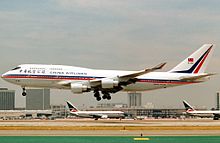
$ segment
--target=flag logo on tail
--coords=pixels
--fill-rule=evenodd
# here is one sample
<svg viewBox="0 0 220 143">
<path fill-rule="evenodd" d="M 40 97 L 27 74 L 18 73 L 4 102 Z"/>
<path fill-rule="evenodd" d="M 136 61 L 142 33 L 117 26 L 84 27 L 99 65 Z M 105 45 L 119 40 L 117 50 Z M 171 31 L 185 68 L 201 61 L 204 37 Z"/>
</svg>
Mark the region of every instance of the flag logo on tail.
<svg viewBox="0 0 220 143">
<path fill-rule="evenodd" d="M 188 64 L 193 64 L 194 62 L 194 58 L 188 58 Z"/>
</svg>

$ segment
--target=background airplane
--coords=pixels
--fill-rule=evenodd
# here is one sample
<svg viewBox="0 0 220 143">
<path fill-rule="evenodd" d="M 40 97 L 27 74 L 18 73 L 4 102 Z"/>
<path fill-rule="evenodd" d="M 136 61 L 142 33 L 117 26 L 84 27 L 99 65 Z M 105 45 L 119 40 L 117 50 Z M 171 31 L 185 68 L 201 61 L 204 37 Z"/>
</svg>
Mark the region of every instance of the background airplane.
<svg viewBox="0 0 220 143">
<path fill-rule="evenodd" d="M 213 117 L 213 120 L 219 120 L 220 116 L 220 110 L 195 110 L 190 104 L 185 101 L 183 101 L 184 107 L 185 105 L 186 113 L 187 114 L 191 116 L 206 117 Z"/>
<path fill-rule="evenodd" d="M 104 119 L 109 118 L 123 118 L 127 115 L 124 112 L 120 111 L 81 111 L 76 108 L 71 102 L 68 101 L 66 102 L 68 107 L 71 114 L 77 116 L 77 117 L 88 118 L 95 118 L 93 119 L 98 120 L 100 118 Z"/>
<path fill-rule="evenodd" d="M 72 66 L 56 65 L 49 65 L 27 64 L 20 65 L 2 75 L 3 79 L 14 84 L 20 85 L 23 89 L 22 95 L 25 96 L 26 92 L 25 88 L 28 87 L 53 88 L 62 89 L 70 89 L 74 93 L 80 93 L 93 91 L 95 96 L 98 101 L 101 100 L 100 92 L 103 94 L 101 98 L 110 100 L 111 98 L 110 93 L 115 93 L 121 91 L 144 91 L 177 86 L 190 84 L 202 82 L 207 80 L 212 74 L 204 73 L 207 66 L 213 51 L 213 44 L 206 44 L 192 54 L 171 70 L 167 72 L 153 72 L 161 68 L 167 63 L 162 63 L 152 68 L 147 68 L 143 70 L 137 71 L 130 71 L 108 70 L 100 70 L 77 67 Z"/>
</svg>

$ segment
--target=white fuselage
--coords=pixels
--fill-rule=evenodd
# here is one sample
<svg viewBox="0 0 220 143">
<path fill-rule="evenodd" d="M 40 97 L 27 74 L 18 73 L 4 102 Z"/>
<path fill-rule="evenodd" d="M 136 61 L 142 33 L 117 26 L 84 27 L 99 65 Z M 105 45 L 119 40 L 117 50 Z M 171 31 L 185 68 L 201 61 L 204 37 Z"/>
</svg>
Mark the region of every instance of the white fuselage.
<svg viewBox="0 0 220 143">
<path fill-rule="evenodd" d="M 212 117 L 216 114 L 220 115 L 220 111 L 219 110 L 215 110 L 211 111 L 213 110 L 209 110 L 199 111 L 195 110 L 193 111 L 186 111 L 186 113 L 193 116 L 204 117 Z"/>
<path fill-rule="evenodd" d="M 130 74 L 135 71 L 130 71 L 108 70 L 100 70 L 84 68 L 76 67 L 72 66 L 54 65 L 45 65 L 29 64 L 24 65 L 19 65 L 17 69 L 11 70 L 2 75 L 2 78 L 7 81 L 24 87 L 36 87 L 64 89 L 70 89 L 70 86 L 62 86 L 66 81 L 70 81 L 72 83 L 83 82 L 87 82 L 91 80 L 99 79 L 109 77 L 107 78 L 116 77 L 121 75 Z M 151 72 L 137 77 L 138 81 L 133 84 L 123 87 L 123 91 L 144 91 L 156 89 L 176 86 L 188 84 L 197 83 L 205 80 L 189 82 L 180 80 L 181 77 L 190 77 L 196 74 L 179 73 L 165 72 Z"/>
<path fill-rule="evenodd" d="M 75 112 L 69 112 L 72 114 L 79 117 L 84 118 L 121 118 L 125 116 L 124 112 L 120 111 L 77 111 Z"/>
</svg>

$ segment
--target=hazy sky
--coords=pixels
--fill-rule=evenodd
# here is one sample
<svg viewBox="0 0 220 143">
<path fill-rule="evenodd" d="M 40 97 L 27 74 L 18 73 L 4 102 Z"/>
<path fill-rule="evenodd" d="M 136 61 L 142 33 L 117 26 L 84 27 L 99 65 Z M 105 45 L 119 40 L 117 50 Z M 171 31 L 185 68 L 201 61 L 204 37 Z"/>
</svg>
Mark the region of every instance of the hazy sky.
<svg viewBox="0 0 220 143">
<path fill-rule="evenodd" d="M 219 47 L 220 39 L 220 17 L 219 0 L 146 0 L 134 1 L 136 0 L 31 0 L 0 0 L 0 42 L 1 56 L 0 73 L 3 73 L 19 64 L 28 63 L 57 64 L 79 66 L 91 68 L 128 70 L 137 70 L 152 66 L 164 61 L 168 62 L 163 71 L 169 70 L 205 43 L 212 43 L 216 44 L 214 54 L 208 68 L 209 72 L 219 73 L 220 52 Z M 186 100 L 197 107 L 206 107 L 210 108 L 215 106 L 215 97 L 216 91 L 220 90 L 220 80 L 219 75 L 215 75 L 210 81 L 198 84 L 152 91 L 143 93 L 143 104 L 151 102 L 158 108 L 164 107 L 183 108 L 182 100 Z M 98 103 L 93 96 L 93 93 L 74 95 L 70 91 L 56 90 L 52 90 L 51 100 L 52 104 L 65 104 L 65 100 L 70 100 L 79 107 L 93 105 Z M 20 107 L 24 106 L 25 101 L 21 94 L 21 88 L 6 82 L 1 79 L 0 86 L 16 90 L 16 106 Z M 126 93 L 118 93 L 113 95 L 111 101 L 101 101 L 104 102 L 120 102 L 127 103 L 127 98 Z"/>
</svg>

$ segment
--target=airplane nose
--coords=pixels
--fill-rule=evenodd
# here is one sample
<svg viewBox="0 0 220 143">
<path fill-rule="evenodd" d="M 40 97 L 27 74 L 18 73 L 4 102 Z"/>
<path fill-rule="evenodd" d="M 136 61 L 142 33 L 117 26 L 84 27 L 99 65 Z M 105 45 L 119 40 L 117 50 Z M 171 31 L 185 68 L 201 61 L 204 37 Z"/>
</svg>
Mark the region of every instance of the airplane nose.
<svg viewBox="0 0 220 143">
<path fill-rule="evenodd" d="M 5 73 L 1 75 L 1 78 L 4 79 L 7 75 L 7 73 Z"/>
<path fill-rule="evenodd" d="M 11 82 L 10 75 L 10 71 L 7 72 L 2 74 L 1 77 L 4 81 Z"/>
<path fill-rule="evenodd" d="M 5 76 L 5 74 L 3 74 L 2 73 L 1 78 L 4 78 Z"/>
</svg>

